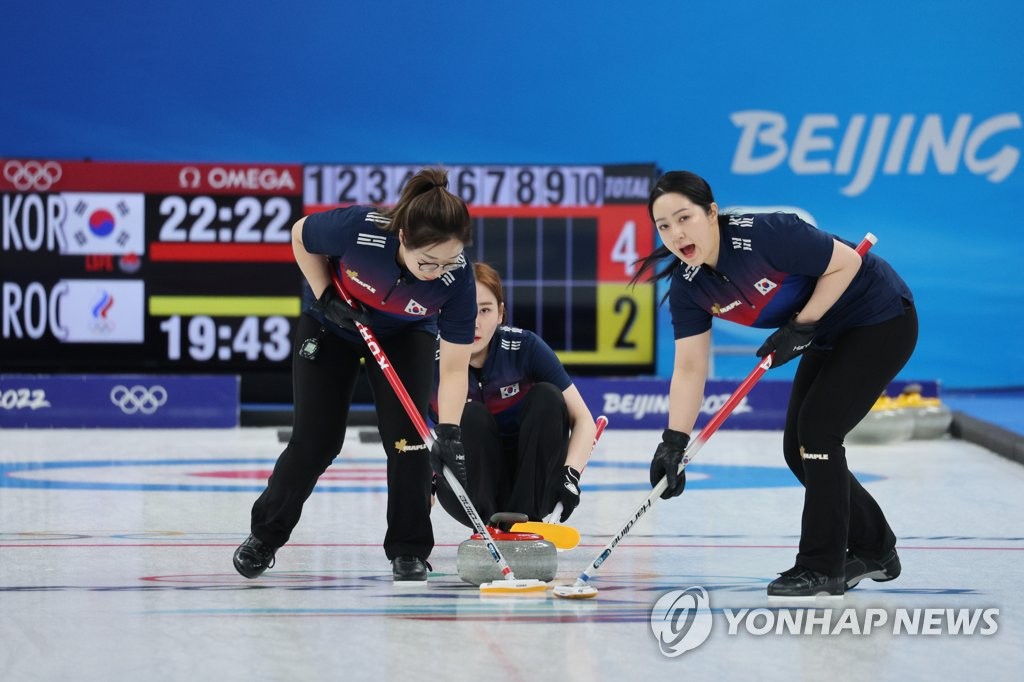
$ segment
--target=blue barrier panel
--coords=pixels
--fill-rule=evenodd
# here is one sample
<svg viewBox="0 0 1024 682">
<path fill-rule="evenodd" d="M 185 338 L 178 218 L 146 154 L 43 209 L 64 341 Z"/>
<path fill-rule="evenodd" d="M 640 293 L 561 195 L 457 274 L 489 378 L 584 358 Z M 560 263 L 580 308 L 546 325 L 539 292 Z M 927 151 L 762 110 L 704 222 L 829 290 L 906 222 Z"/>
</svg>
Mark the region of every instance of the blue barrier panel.
<svg viewBox="0 0 1024 682">
<path fill-rule="evenodd" d="M 664 429 L 668 424 L 669 380 L 656 377 L 634 378 L 594 378 L 580 377 L 573 380 L 594 415 L 603 414 L 609 418 L 611 427 L 622 429 Z M 722 429 L 753 430 L 781 430 L 784 426 L 786 409 L 792 383 L 788 380 L 774 380 L 762 379 L 751 390 L 722 425 Z M 743 380 L 709 380 L 706 385 L 703 402 L 696 426 L 700 429 L 723 405 Z M 938 397 L 938 382 L 931 381 L 894 381 L 886 391 L 889 396 L 896 397 L 907 384 L 914 383 L 921 385 L 921 396 Z"/>
<path fill-rule="evenodd" d="M 0 374 L 0 428 L 233 428 L 240 424 L 239 377 L 220 375 L 52 375 Z"/>
</svg>

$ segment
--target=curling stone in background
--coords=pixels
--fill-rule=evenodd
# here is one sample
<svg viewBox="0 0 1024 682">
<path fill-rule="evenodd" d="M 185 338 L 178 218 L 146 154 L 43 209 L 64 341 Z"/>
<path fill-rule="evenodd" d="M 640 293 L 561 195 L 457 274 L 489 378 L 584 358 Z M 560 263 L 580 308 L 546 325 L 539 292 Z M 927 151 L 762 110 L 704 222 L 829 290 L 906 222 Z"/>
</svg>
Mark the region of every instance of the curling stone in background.
<svg viewBox="0 0 1024 682">
<path fill-rule="evenodd" d="M 508 531 L 513 524 L 528 521 L 528 515 L 512 513 L 496 513 L 490 518 L 494 527 L 488 526 L 488 531 L 517 579 L 533 579 L 548 582 L 555 577 L 557 570 L 557 551 L 554 544 L 535 533 L 520 533 Z M 491 554 L 485 541 L 480 534 L 475 534 L 459 545 L 457 556 L 457 572 L 464 581 L 475 585 L 505 579 Z"/>
<path fill-rule="evenodd" d="M 880 444 L 900 442 L 909 440 L 913 436 L 915 421 L 912 411 L 902 407 L 894 400 L 883 393 L 876 401 L 870 411 L 858 425 L 847 434 L 846 442 L 860 444 Z"/>
<path fill-rule="evenodd" d="M 952 410 L 937 398 L 926 398 L 921 395 L 922 388 L 920 384 L 913 383 L 906 386 L 896 400 L 901 407 L 910 411 L 914 418 L 913 439 L 932 439 L 941 437 L 948 431 L 953 419 Z"/>
</svg>

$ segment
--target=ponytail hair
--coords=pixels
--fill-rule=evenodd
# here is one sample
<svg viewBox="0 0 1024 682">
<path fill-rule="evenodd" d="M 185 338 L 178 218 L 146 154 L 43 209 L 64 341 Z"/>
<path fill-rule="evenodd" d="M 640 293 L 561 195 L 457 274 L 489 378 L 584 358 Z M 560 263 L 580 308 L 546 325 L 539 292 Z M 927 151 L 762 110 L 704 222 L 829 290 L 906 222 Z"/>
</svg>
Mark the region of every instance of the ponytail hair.
<svg viewBox="0 0 1024 682">
<path fill-rule="evenodd" d="M 407 248 L 418 249 L 455 239 L 469 245 L 472 236 L 471 221 L 466 203 L 460 198 L 447 190 L 448 174 L 444 168 L 424 168 L 405 182 L 399 201 L 391 208 L 381 212 L 391 221 L 384 229 L 395 234 L 402 229 Z"/>
</svg>

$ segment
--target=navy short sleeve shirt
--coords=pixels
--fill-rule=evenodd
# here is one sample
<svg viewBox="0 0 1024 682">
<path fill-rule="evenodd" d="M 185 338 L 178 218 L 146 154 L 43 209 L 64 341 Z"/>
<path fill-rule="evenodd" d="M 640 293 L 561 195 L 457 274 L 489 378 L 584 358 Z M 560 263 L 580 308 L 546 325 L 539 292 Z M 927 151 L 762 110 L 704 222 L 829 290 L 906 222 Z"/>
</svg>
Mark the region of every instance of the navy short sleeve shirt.
<svg viewBox="0 0 1024 682">
<path fill-rule="evenodd" d="M 832 256 L 834 235 L 821 231 L 791 213 L 728 215 L 728 223 L 720 228 L 721 239 L 718 262 L 715 268 L 705 265 L 690 267 L 680 263 L 671 276 L 669 299 L 675 338 L 679 339 L 708 331 L 715 317 L 758 328 L 778 328 L 800 311 L 810 297 L 820 275 L 824 273 Z M 827 346 L 841 331 L 853 327 L 879 323 L 903 313 L 902 300 L 913 301 L 911 291 L 888 263 L 868 251 L 858 273 L 845 292 L 820 321 L 814 344 Z"/>
<path fill-rule="evenodd" d="M 471 344 L 474 338 L 477 309 L 475 280 L 469 263 L 461 256 L 462 267 L 448 272 L 436 280 L 421 281 L 397 262 L 399 238 L 381 227 L 388 225 L 388 219 L 372 207 L 354 206 L 317 213 L 306 217 L 301 238 L 308 252 L 329 255 L 340 276 L 344 289 L 370 313 L 370 328 L 381 338 L 411 329 L 421 329 L 456 344 Z M 326 324 L 338 335 L 359 339 L 356 334 L 325 322 L 319 314 L 309 309 L 313 301 L 312 292 L 306 287 L 304 306 L 307 312 Z"/>
<path fill-rule="evenodd" d="M 497 329 L 489 347 L 488 355 L 483 367 L 470 369 L 468 401 L 482 402 L 494 417 L 503 433 L 515 432 L 521 402 L 536 383 L 545 382 L 553 384 L 561 391 L 568 389 L 573 383 L 555 352 L 537 335 L 531 331 L 503 325 Z M 437 373 L 435 373 L 434 399 L 431 412 L 436 416 Z"/>
</svg>

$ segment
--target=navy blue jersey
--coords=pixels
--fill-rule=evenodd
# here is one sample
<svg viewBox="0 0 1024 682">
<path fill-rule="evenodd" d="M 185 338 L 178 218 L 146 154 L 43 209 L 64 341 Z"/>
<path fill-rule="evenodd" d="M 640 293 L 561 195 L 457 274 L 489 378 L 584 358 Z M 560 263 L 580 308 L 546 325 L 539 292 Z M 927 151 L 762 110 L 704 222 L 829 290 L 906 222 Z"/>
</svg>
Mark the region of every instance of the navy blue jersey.
<svg viewBox="0 0 1024 682">
<path fill-rule="evenodd" d="M 462 267 L 447 272 L 437 280 L 421 281 L 396 261 L 400 238 L 382 228 L 388 220 L 372 207 L 354 206 L 312 214 L 305 219 L 301 240 L 308 252 L 329 255 L 347 292 L 367 310 L 370 316 L 369 327 L 381 338 L 412 329 L 422 329 L 457 344 L 472 344 L 477 312 L 474 274 L 463 256 L 459 256 Z M 325 321 L 322 316 L 310 309 L 314 299 L 307 285 L 304 297 L 304 309 L 342 337 L 360 340 L 355 332 L 342 329 Z"/>
<path fill-rule="evenodd" d="M 483 367 L 478 369 L 470 367 L 468 402 L 476 401 L 484 403 L 488 410 L 495 418 L 502 433 L 513 433 L 518 430 L 516 425 L 520 404 L 532 387 L 539 382 L 553 383 L 560 391 L 568 390 L 572 382 L 560 360 L 546 342 L 531 331 L 502 325 L 497 329 L 489 347 L 488 354 Z M 430 414 L 436 421 L 438 372 L 435 370 L 435 380 Z"/>
<path fill-rule="evenodd" d="M 832 257 L 834 235 L 818 230 L 791 213 L 729 215 L 727 224 L 720 228 L 720 247 L 717 267 L 680 265 L 671 277 L 669 300 L 675 339 L 691 336 L 710 330 L 714 316 L 758 329 L 783 327 L 805 305 Z M 820 320 L 813 345 L 825 348 L 845 329 L 879 323 L 903 314 L 902 299 L 913 300 L 909 288 L 887 262 L 869 252 L 863 258 L 862 266 L 845 292 Z"/>
</svg>

